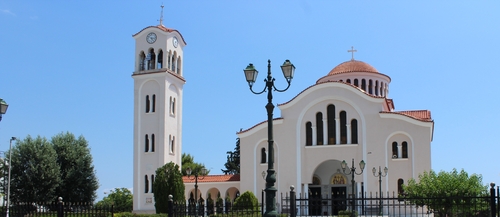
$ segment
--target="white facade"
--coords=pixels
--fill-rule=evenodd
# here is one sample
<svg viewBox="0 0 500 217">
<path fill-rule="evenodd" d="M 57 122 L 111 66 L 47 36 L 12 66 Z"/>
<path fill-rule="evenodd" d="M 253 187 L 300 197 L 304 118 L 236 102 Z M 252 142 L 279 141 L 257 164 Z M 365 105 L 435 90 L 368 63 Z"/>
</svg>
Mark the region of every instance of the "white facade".
<svg viewBox="0 0 500 217">
<path fill-rule="evenodd" d="M 373 175 L 372 168 L 388 167 L 388 175 L 382 178 L 382 191 L 397 195 L 401 190 L 399 186 L 422 173 L 431 169 L 431 145 L 434 123 L 428 110 L 406 111 L 394 111 L 393 100 L 388 98 L 390 77 L 380 73 L 370 65 L 353 59 L 337 66 L 311 86 L 286 103 L 278 104 L 282 117 L 275 117 L 273 123 L 275 147 L 274 145 L 277 195 L 277 203 L 280 203 L 280 194 L 289 192 L 292 184 L 298 194 L 320 194 L 323 198 L 335 196 L 340 192 L 349 197 L 352 191 L 351 182 L 352 176 L 343 174 L 340 163 L 345 160 L 350 168 L 353 160 L 359 174 L 359 163 L 362 159 L 367 164 L 362 175 L 355 175 L 355 193 L 359 194 L 363 182 L 364 191 L 376 193 L 379 189 L 379 179 Z M 239 192 L 251 191 L 259 198 L 266 183 L 261 174 L 268 169 L 267 160 L 268 147 L 267 122 L 263 122 L 237 133 L 240 140 L 240 171 Z M 226 188 L 214 178 L 213 182 L 205 182 L 200 185 L 201 193 L 205 199 L 210 188 L 212 197 L 215 197 L 213 188 L 220 185 L 219 191 L 222 195 L 239 184 L 233 182 Z M 194 188 L 192 182 L 186 182 L 186 199 Z M 236 195 L 229 194 L 231 199 Z"/>
<path fill-rule="evenodd" d="M 134 81 L 134 164 L 133 208 L 134 212 L 154 212 L 155 208 L 152 190 L 152 186 L 156 169 L 172 161 L 181 166 L 182 144 L 182 101 L 184 80 L 183 75 L 183 49 L 186 44 L 181 34 L 176 30 L 167 28 L 161 25 L 155 26 L 150 26 L 133 35 L 136 44 L 135 55 L 135 67 L 132 77 Z"/>
</svg>

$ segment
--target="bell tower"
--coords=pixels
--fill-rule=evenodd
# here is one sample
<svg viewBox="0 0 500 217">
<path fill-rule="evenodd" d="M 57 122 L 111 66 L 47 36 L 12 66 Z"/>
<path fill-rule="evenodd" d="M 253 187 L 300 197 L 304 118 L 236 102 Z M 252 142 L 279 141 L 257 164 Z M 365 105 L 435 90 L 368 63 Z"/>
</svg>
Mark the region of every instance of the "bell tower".
<svg viewBox="0 0 500 217">
<path fill-rule="evenodd" d="M 163 26 L 163 14 L 160 20 L 160 24 L 156 26 L 148 26 L 132 36 L 135 40 L 135 65 L 132 77 L 134 81 L 134 123 L 133 150 L 134 156 L 133 171 L 133 212 L 138 213 L 154 213 L 153 183 L 156 169 L 172 161 L 181 166 L 182 140 L 182 118 L 183 86 L 185 82 L 183 68 L 183 49 L 186 43 L 179 31 Z"/>
</svg>

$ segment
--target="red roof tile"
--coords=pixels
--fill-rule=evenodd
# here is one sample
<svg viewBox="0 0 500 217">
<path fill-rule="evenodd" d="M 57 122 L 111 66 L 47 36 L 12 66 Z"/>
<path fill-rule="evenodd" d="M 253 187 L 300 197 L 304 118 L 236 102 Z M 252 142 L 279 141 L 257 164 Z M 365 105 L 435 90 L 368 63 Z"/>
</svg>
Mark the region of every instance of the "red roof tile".
<svg viewBox="0 0 500 217">
<path fill-rule="evenodd" d="M 200 178 L 202 177 L 199 177 L 198 182 L 223 182 L 240 181 L 240 175 L 238 174 L 234 174 L 236 175 L 208 175 L 203 177 L 205 178 L 201 179 Z M 183 176 L 183 182 L 186 183 L 195 183 L 194 176 L 191 176 L 190 178 L 186 176 Z"/>
<path fill-rule="evenodd" d="M 159 25 L 155 26 L 149 26 L 144 28 L 135 34 L 132 35 L 135 36 L 137 35 L 146 29 L 151 27 L 159 29 L 165 32 L 176 32 L 180 35 L 182 40 L 185 43 L 183 44 L 187 44 L 184 39 L 182 35 L 179 31 L 174 29 L 168 28 L 162 25 Z"/>
<path fill-rule="evenodd" d="M 426 122 L 433 122 L 432 117 L 431 119 L 431 114 L 429 110 L 415 110 L 411 111 L 403 111 L 387 112 L 383 111 L 379 113 L 389 113 L 402 115 L 418 120 Z"/>
<path fill-rule="evenodd" d="M 241 130 L 235 134 L 238 134 L 243 133 L 249 131 L 254 128 L 262 124 L 267 123 L 267 120 L 263 121 L 259 123 L 258 123 L 251 127 L 245 130 Z M 281 117 L 279 118 L 274 118 L 273 121 L 276 120 L 284 119 Z"/>
</svg>

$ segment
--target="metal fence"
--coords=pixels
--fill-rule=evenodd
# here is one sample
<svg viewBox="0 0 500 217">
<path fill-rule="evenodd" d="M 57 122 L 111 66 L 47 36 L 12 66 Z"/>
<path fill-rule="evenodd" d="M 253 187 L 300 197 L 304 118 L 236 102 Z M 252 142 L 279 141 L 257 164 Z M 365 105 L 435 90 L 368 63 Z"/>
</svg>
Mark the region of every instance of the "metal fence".
<svg viewBox="0 0 500 217">
<path fill-rule="evenodd" d="M 282 216 L 288 216 L 292 217 L 301 216 L 388 216 L 393 217 L 408 216 L 437 217 L 495 217 L 500 216 L 500 210 L 499 203 L 500 199 L 499 188 L 491 187 L 489 195 L 478 196 L 456 195 L 447 195 L 442 197 L 424 198 L 413 198 L 406 196 L 399 196 L 395 193 L 391 194 L 378 194 L 365 193 L 356 195 L 356 197 L 346 194 L 315 194 L 297 194 L 292 190 L 281 195 L 281 199 L 276 205 L 278 213 Z M 221 203 L 209 202 L 205 200 L 198 203 L 181 202 L 183 203 L 169 201 L 169 217 L 204 216 L 219 216 L 258 217 L 263 216 L 264 210 L 264 204 L 253 205 L 255 207 L 237 207 L 235 204 L 227 202 Z"/>
<path fill-rule="evenodd" d="M 500 216 L 499 195 L 499 188 L 491 187 L 489 195 L 478 196 L 456 195 L 448 195 L 440 197 L 424 198 L 426 197 L 414 198 L 406 196 L 399 196 L 396 193 L 383 195 L 367 193 L 359 194 L 355 196 L 344 194 L 322 194 L 324 195 L 304 194 L 296 195 L 293 190 L 281 195 L 281 205 L 280 210 L 282 214 L 287 214 L 291 216 L 337 216 L 342 214 L 350 216 L 430 216 L 449 217 L 453 216 L 462 217 L 476 216 L 493 217 Z"/>
<path fill-rule="evenodd" d="M 0 215 L 3 216 L 14 217 L 39 216 L 48 217 L 52 216 L 56 217 L 73 216 L 81 216 L 104 217 L 113 217 L 114 211 L 113 205 L 107 206 L 97 206 L 91 203 L 69 202 L 58 201 L 60 202 L 48 203 L 12 203 L 8 210 L 7 207 L 1 207 Z"/>
</svg>

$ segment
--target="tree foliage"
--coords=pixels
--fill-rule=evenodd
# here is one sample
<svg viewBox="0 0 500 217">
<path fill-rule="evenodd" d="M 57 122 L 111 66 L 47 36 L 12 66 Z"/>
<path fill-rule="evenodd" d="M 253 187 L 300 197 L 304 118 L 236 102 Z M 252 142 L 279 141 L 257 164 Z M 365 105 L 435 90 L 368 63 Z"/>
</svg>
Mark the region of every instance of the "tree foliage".
<svg viewBox="0 0 500 217">
<path fill-rule="evenodd" d="M 37 136 L 35 139 L 28 135 L 24 140 L 18 140 L 16 145 L 12 147 L 11 172 L 11 200 L 14 202 L 50 202 L 55 201 L 57 197 L 63 197 L 63 201 L 78 202 L 93 202 L 96 197 L 96 191 L 98 187 L 98 183 L 92 163 L 92 157 L 89 150 L 88 143 L 82 135 L 77 140 L 74 135 L 69 133 L 61 133 L 51 138 L 50 142 L 44 137 Z M 3 177 L 8 180 L 7 173 Z"/>
<path fill-rule="evenodd" d="M 63 197 L 65 201 L 93 202 L 97 196 L 95 192 L 99 188 L 92 161 L 93 161 L 88 144 L 84 137 L 80 135 L 77 140 L 74 135 L 68 132 L 66 133 L 61 133 L 51 138 L 52 143 L 57 154 L 57 162 L 60 168 L 61 182 L 62 182 L 56 190 L 57 196 Z"/>
<path fill-rule="evenodd" d="M 256 210 L 259 208 L 258 204 L 258 200 L 254 194 L 250 191 L 246 191 L 237 198 L 234 204 L 233 209 L 238 210 Z"/>
<path fill-rule="evenodd" d="M 227 153 L 227 162 L 223 165 L 227 168 L 224 170 L 225 169 L 221 169 L 224 174 L 239 174 L 240 172 L 240 140 L 238 137 L 236 140 L 236 146 L 233 152 L 229 151 Z"/>
<path fill-rule="evenodd" d="M 187 168 L 190 168 L 192 170 L 192 174 L 199 173 L 204 166 L 204 164 L 198 163 L 197 164 L 194 160 L 194 156 L 184 153 L 182 155 L 182 174 L 185 176 L 187 176 L 187 171 L 186 173 Z M 209 172 L 211 171 L 207 170 L 205 175 L 209 174 Z"/>
<path fill-rule="evenodd" d="M 133 196 L 130 190 L 126 188 L 116 188 L 110 192 L 110 193 L 95 205 L 100 206 L 109 206 L 113 205 L 114 211 L 119 212 L 131 212 L 133 209 Z"/>
<path fill-rule="evenodd" d="M 18 140 L 17 145 L 12 148 L 11 165 L 11 183 L 10 190 L 11 194 L 10 198 L 12 202 L 48 202 L 52 201 L 57 197 L 56 190 L 61 183 L 61 179 L 59 166 L 57 164 L 57 154 L 50 142 L 45 138 L 38 136 L 35 139 L 28 135 L 24 140 Z"/>
<path fill-rule="evenodd" d="M 184 194 L 185 188 L 182 178 L 182 174 L 178 165 L 172 162 L 170 162 L 161 167 L 156 170 L 155 180 L 153 184 L 153 190 L 155 203 L 156 213 L 167 213 L 168 209 L 167 203 L 169 198 L 167 196 L 172 195 L 174 201 L 184 202 L 185 198 Z"/>
<path fill-rule="evenodd" d="M 482 184 L 482 175 L 473 174 L 469 176 L 463 169 L 459 172 L 455 169 L 450 172 L 446 172 L 442 171 L 437 174 L 435 171 L 425 172 L 419 175 L 419 181 L 412 179 L 408 181 L 408 184 L 403 186 L 404 191 L 406 198 L 411 198 L 410 202 L 417 205 L 422 206 L 426 205 L 430 209 L 440 216 L 452 215 L 452 212 L 466 213 L 473 207 L 477 209 L 485 205 L 484 200 L 476 197 L 488 196 L 487 186 Z"/>
</svg>

